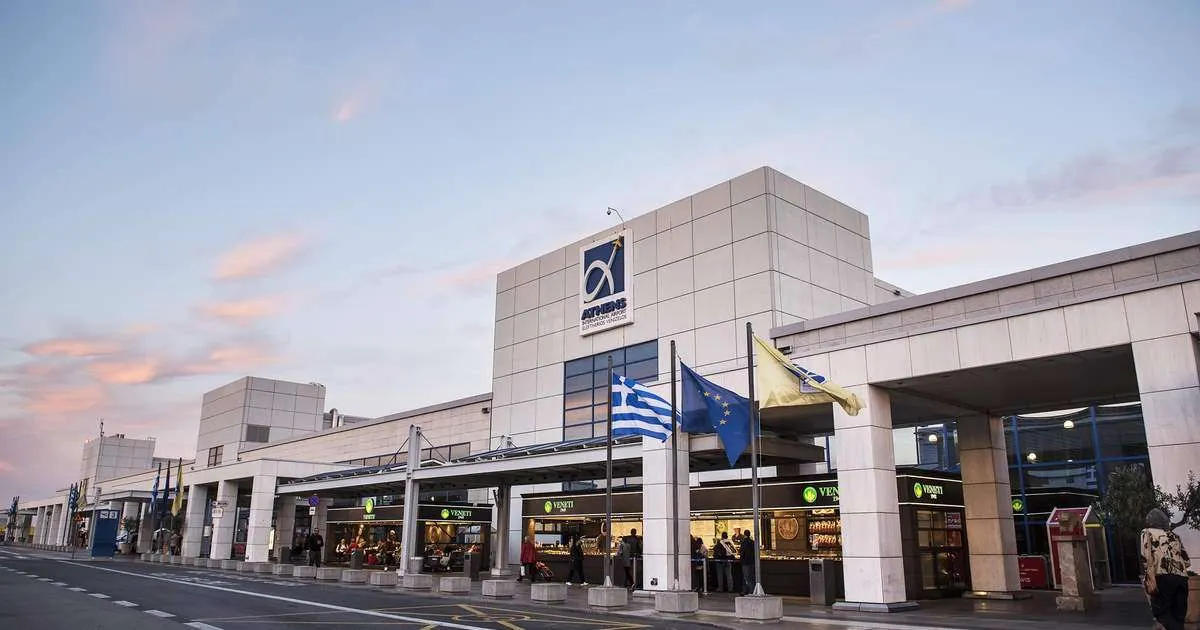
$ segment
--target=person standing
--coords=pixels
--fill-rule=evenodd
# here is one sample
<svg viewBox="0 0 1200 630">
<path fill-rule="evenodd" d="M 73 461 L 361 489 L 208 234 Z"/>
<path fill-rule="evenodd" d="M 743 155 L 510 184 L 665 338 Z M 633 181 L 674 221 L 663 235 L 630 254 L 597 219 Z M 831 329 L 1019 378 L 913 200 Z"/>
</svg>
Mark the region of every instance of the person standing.
<svg viewBox="0 0 1200 630">
<path fill-rule="evenodd" d="M 522 565 L 523 575 L 519 577 L 517 581 L 521 582 L 524 577 L 529 577 L 531 583 L 535 582 L 537 573 L 536 569 L 537 561 L 537 552 L 533 535 L 528 535 L 522 544 L 520 561 Z"/>
<path fill-rule="evenodd" d="M 742 595 L 749 595 L 753 593 L 755 589 L 756 580 L 755 569 L 756 545 L 749 532 L 746 532 L 742 538 L 739 551 L 740 555 L 740 561 L 742 572 Z"/>
<path fill-rule="evenodd" d="M 729 538 L 728 531 L 722 531 L 720 540 L 714 547 L 713 556 L 716 564 L 715 569 L 717 586 L 716 590 L 724 592 L 732 592 L 734 588 L 733 573 L 732 567 L 736 557 L 736 550 Z"/>
<path fill-rule="evenodd" d="M 309 555 L 308 560 L 309 566 L 313 566 L 320 568 L 324 543 L 323 538 L 318 531 L 314 530 L 308 535 L 306 543 Z"/>
<path fill-rule="evenodd" d="M 586 585 L 586 581 L 583 570 L 583 560 L 584 556 L 581 539 L 578 535 L 571 538 L 569 546 L 570 564 L 570 568 L 567 580 L 568 585 L 575 583 L 577 577 L 579 585 Z"/>
<path fill-rule="evenodd" d="M 1183 630 L 1188 600 L 1188 571 L 1190 559 L 1179 538 L 1170 528 L 1169 518 L 1163 510 L 1155 508 L 1148 513 L 1146 519 L 1146 528 L 1141 531 L 1140 553 L 1144 571 L 1144 587 L 1150 598 L 1152 615 L 1165 630 Z"/>
<path fill-rule="evenodd" d="M 635 588 L 633 572 L 633 546 L 629 536 L 621 539 L 618 547 L 617 556 L 619 562 L 622 568 L 624 577 L 624 584 L 628 591 L 632 592 Z"/>
</svg>

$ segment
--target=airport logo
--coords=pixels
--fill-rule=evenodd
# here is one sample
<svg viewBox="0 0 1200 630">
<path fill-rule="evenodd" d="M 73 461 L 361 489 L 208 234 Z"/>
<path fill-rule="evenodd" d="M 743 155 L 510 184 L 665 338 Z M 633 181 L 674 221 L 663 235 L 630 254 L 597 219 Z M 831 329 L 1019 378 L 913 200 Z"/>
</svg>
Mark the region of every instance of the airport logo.
<svg viewBox="0 0 1200 630">
<path fill-rule="evenodd" d="M 633 308 L 631 290 L 631 255 L 629 249 L 631 245 L 630 231 L 624 230 L 605 239 L 580 248 L 580 295 L 579 334 L 583 336 L 633 323 Z"/>
</svg>

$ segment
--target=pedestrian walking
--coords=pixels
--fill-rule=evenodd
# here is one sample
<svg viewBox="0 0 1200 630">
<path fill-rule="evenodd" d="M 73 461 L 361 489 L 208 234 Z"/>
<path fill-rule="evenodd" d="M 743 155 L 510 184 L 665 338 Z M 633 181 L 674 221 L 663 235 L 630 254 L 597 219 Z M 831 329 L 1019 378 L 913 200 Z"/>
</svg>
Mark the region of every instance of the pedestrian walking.
<svg viewBox="0 0 1200 630">
<path fill-rule="evenodd" d="M 522 565 L 522 575 L 517 578 L 519 583 L 527 576 L 531 583 L 536 582 L 537 570 L 537 552 L 533 535 L 528 535 L 522 544 L 520 561 Z"/>
<path fill-rule="evenodd" d="M 1144 571 L 1144 587 L 1150 598 L 1152 615 L 1165 630 L 1183 630 L 1188 600 L 1188 571 L 1190 559 L 1178 536 L 1170 528 L 1169 517 L 1160 509 L 1150 510 L 1146 518 L 1146 528 L 1141 531 L 1140 553 Z"/>
<path fill-rule="evenodd" d="M 583 570 L 583 561 L 584 555 L 582 546 L 582 542 L 579 536 L 572 537 L 569 545 L 570 563 L 570 568 L 566 584 L 571 585 L 576 582 L 581 585 L 587 585 Z"/>
<path fill-rule="evenodd" d="M 742 537 L 740 548 L 740 561 L 742 572 L 742 595 L 749 595 L 753 593 L 755 589 L 756 579 L 755 568 L 756 544 L 748 531 Z"/>
</svg>

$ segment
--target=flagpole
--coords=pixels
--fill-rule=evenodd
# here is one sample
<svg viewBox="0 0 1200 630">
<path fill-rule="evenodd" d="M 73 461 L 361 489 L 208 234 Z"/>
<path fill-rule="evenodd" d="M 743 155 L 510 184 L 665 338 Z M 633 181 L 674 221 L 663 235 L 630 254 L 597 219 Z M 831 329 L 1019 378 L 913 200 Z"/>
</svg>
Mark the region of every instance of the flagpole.
<svg viewBox="0 0 1200 630">
<path fill-rule="evenodd" d="M 671 409 L 672 443 L 672 455 L 671 459 L 672 471 L 671 477 L 672 483 L 672 512 L 673 524 L 671 532 L 671 553 L 674 579 L 672 590 L 678 591 L 680 579 L 679 570 L 679 529 L 680 525 L 679 512 L 679 489 L 678 468 L 679 454 L 678 443 L 681 436 L 676 419 L 676 387 L 677 371 L 676 344 L 673 338 L 670 342 L 671 378 L 670 405 Z"/>
<path fill-rule="evenodd" d="M 754 377 L 753 368 L 754 346 L 752 326 L 751 322 L 746 322 L 747 340 L 747 363 L 748 389 L 751 418 L 751 455 L 752 477 L 752 494 L 755 582 L 753 596 L 765 596 L 761 584 L 761 548 L 760 523 L 759 453 L 758 437 L 759 431 L 759 416 L 757 403 L 755 399 Z"/>
<path fill-rule="evenodd" d="M 612 501 L 612 481 L 613 477 L 612 462 L 612 450 L 613 428 L 612 405 L 613 359 L 611 353 L 608 357 L 608 373 L 609 393 L 606 406 L 607 410 L 606 430 L 607 434 L 606 447 L 606 485 L 605 489 L 606 505 L 606 518 L 605 522 L 606 548 L 604 587 L 613 587 L 612 574 L 612 554 L 613 542 L 612 519 L 613 506 Z"/>
</svg>

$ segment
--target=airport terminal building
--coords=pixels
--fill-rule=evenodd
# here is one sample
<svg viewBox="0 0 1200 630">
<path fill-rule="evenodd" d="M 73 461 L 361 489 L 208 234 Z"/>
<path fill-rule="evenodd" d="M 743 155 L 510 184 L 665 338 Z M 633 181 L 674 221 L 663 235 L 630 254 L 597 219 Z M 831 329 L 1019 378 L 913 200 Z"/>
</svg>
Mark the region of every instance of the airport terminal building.
<svg viewBox="0 0 1200 630">
<path fill-rule="evenodd" d="M 186 501 L 180 520 L 182 556 L 260 562 L 289 558 L 310 530 L 324 533 L 328 561 L 339 562 L 338 542 L 361 538 L 383 566 L 402 564 L 409 570 L 455 569 L 477 561 L 497 575 L 511 572 L 520 539 L 533 535 L 552 566 L 571 537 L 583 539 L 593 575 L 603 545 L 607 366 L 667 394 L 672 341 L 684 363 L 723 387 L 747 394 L 746 324 L 795 362 L 855 392 L 865 407 L 856 417 L 831 404 L 770 410 L 762 413 L 762 583 L 769 593 L 806 595 L 808 559 L 834 560 L 843 577 L 839 596 L 848 605 L 877 610 L 968 591 L 1005 594 L 1020 590 L 1019 557 L 1049 554 L 1045 520 L 1054 507 L 1086 507 L 1103 491 L 1106 475 L 1120 465 L 1147 465 L 1156 483 L 1173 488 L 1200 464 L 1200 390 L 1197 337 L 1200 306 L 1200 231 L 916 296 L 874 277 L 868 216 L 771 168 L 760 168 L 503 271 L 497 276 L 492 388 L 489 392 L 368 421 L 325 410 L 322 386 L 245 377 L 203 396 L 196 452 L 184 466 Z M 672 493 L 670 442 L 624 438 L 613 446 L 615 536 L 638 531 L 643 541 L 637 580 L 646 591 L 670 589 L 676 557 L 683 585 L 697 578 L 686 552 L 696 537 L 706 542 L 751 531 L 748 457 L 731 469 L 715 435 L 682 435 L 678 493 Z M 90 473 L 101 504 L 138 521 L 140 547 L 154 538 L 146 509 L 156 474 L 152 460 L 142 470 L 114 469 L 99 455 Z M 69 535 L 64 494 L 21 504 L 25 535 L 39 544 L 63 544 Z M 1093 551 L 1101 582 L 1137 576 L 1127 533 L 1109 532 Z M 673 509 L 687 522 L 670 540 Z M 393 531 L 403 541 L 394 553 L 383 543 Z M 1200 535 L 1187 531 L 1184 543 L 1196 549 Z"/>
</svg>

